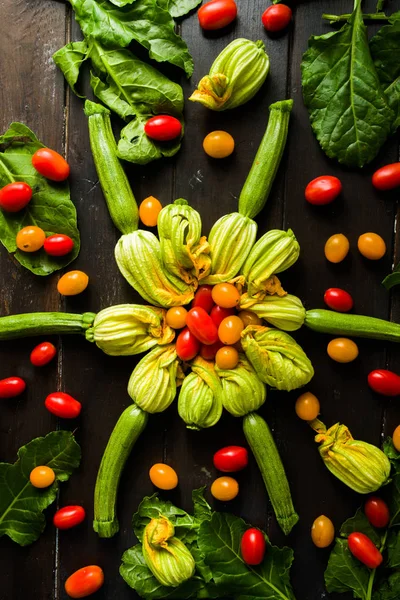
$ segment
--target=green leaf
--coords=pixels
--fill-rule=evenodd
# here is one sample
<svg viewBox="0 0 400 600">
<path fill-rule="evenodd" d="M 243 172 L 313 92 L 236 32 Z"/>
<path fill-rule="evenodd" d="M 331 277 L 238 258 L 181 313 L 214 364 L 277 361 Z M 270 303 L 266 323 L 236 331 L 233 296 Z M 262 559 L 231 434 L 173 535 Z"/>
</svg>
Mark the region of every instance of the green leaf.
<svg viewBox="0 0 400 600">
<path fill-rule="evenodd" d="M 83 99 L 84 95 L 79 94 L 75 88 L 75 86 L 78 80 L 82 63 L 86 60 L 88 48 L 85 41 L 78 42 L 71 42 L 59 50 L 52 56 L 55 63 L 61 70 L 68 83 L 76 95 Z"/>
<path fill-rule="evenodd" d="M 23 546 L 34 542 L 44 530 L 46 522 L 42 511 L 55 500 L 58 488 L 58 481 L 67 481 L 74 470 L 78 467 L 80 462 L 80 448 L 70 431 L 56 431 L 49 434 L 45 437 L 37 438 L 19 449 L 17 461 L 13 464 L 0 463 L 0 536 L 7 535 L 14 541 Z M 41 489 L 33 487 L 29 479 L 30 473 L 37 466 L 50 466 L 56 474 L 56 480 L 49 488 Z"/>
<path fill-rule="evenodd" d="M 73 261 L 79 253 L 80 245 L 80 237 L 77 227 L 76 210 L 70 198 L 68 182 L 56 183 L 44 178 L 33 167 L 31 161 L 32 155 L 40 148 L 44 147 L 29 128 L 20 123 L 12 123 L 4 135 L 0 136 L 0 188 L 14 181 L 24 181 L 30 185 L 33 191 L 32 199 L 26 208 L 16 213 L 7 213 L 0 210 L 0 240 L 9 252 L 14 254 L 19 263 L 37 275 L 45 276 L 64 267 Z M 35 225 L 43 229 L 47 236 L 56 233 L 68 235 L 74 240 L 74 247 L 71 253 L 63 257 L 53 257 L 45 253 L 43 249 L 33 253 L 20 252 L 16 245 L 16 235 L 24 226 Z"/>
<path fill-rule="evenodd" d="M 107 0 L 69 0 L 74 9 L 76 19 L 80 25 L 84 34 L 87 38 L 92 37 L 105 46 L 112 47 L 127 47 L 133 39 L 149 50 L 149 56 L 159 62 L 167 61 L 183 69 L 189 77 L 193 72 L 193 62 L 185 42 L 174 32 L 174 22 L 170 14 L 158 6 L 156 0 L 136 0 L 132 5 L 119 8 L 112 4 Z"/>
<path fill-rule="evenodd" d="M 152 117 L 152 114 L 144 114 L 138 113 L 136 117 L 125 126 L 121 131 L 117 154 L 119 158 L 134 163 L 143 165 L 163 157 L 172 157 L 178 152 L 181 146 L 181 138 L 177 138 L 168 142 L 161 142 L 155 143 L 144 133 L 144 126 L 148 119 Z"/>
<path fill-rule="evenodd" d="M 201 522 L 205 520 L 211 519 L 212 513 L 210 506 L 204 497 L 205 486 L 200 488 L 192 491 L 192 498 L 194 510 L 194 517 Z"/>
<path fill-rule="evenodd" d="M 340 531 L 340 535 L 347 538 L 351 533 L 356 532 L 362 532 L 366 535 L 372 540 L 375 545 L 380 546 L 381 542 L 381 536 L 373 526 L 369 522 L 362 508 L 359 508 L 356 513 L 355 516 L 348 519 L 342 524 Z"/>
<path fill-rule="evenodd" d="M 386 276 L 382 282 L 383 286 L 388 290 L 397 285 L 400 284 L 400 262 L 394 269 L 392 273 L 387 276 Z"/>
<path fill-rule="evenodd" d="M 176 18 L 183 17 L 202 3 L 202 0 L 157 0 L 159 5 L 170 13 L 172 17 Z"/>
<path fill-rule="evenodd" d="M 337 538 L 333 549 L 330 555 L 327 568 L 325 572 L 325 585 L 329 593 L 335 592 L 340 593 L 353 592 L 353 597 L 363 600 L 371 600 L 368 596 L 368 590 L 369 580 L 372 572 L 358 560 L 353 557 L 348 548 L 347 539 Z"/>
<path fill-rule="evenodd" d="M 309 41 L 309 47 L 303 57 L 301 68 L 304 101 L 308 109 L 313 130 L 322 148 L 328 156 L 350 167 L 361 167 L 373 159 L 390 133 L 394 119 L 394 113 L 389 107 L 379 81 L 369 49 L 366 29 L 361 15 L 360 0 L 357 0 L 356 7 L 349 21 L 338 31 L 319 36 L 312 36 Z"/>
<path fill-rule="evenodd" d="M 372 594 L 372 600 L 399 600 L 400 580 L 400 570 L 392 573 L 386 578 L 381 580 L 381 583 L 377 590 Z"/>
<path fill-rule="evenodd" d="M 386 547 L 387 546 L 388 559 L 387 560 L 387 567 L 394 569 L 400 569 L 400 531 L 397 529 L 393 529 L 389 531 Z"/>
<path fill-rule="evenodd" d="M 392 15 L 389 24 L 381 28 L 375 36 L 370 40 L 370 49 L 376 70 L 383 89 L 387 97 L 389 106 L 395 112 L 395 120 L 393 124 L 393 129 L 395 131 L 400 124 L 400 12 Z M 399 276 L 397 283 L 400 282 Z"/>
<path fill-rule="evenodd" d="M 245 564 L 240 554 L 240 544 L 243 533 L 248 527 L 243 520 L 230 514 L 218 513 L 213 513 L 211 520 L 206 520 L 201 523 L 198 544 L 205 557 L 206 562 L 212 570 L 214 581 L 223 594 L 232 595 L 239 600 L 247 600 L 258 598 L 262 598 L 270 600 L 295 600 L 289 577 L 290 568 L 293 561 L 293 551 L 288 548 L 278 548 L 271 545 L 267 540 L 267 549 L 264 561 L 260 566 L 252 567 Z"/>
</svg>

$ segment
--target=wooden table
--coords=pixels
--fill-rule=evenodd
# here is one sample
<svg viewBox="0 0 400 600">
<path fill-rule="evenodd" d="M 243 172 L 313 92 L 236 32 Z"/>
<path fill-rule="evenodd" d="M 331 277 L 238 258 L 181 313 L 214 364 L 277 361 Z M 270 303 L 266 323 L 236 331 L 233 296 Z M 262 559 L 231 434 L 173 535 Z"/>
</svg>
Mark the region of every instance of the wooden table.
<svg viewBox="0 0 400 600">
<path fill-rule="evenodd" d="M 146 167 L 126 166 L 137 201 L 151 194 L 166 204 L 181 196 L 202 213 L 205 233 L 219 216 L 236 210 L 237 198 L 267 123 L 269 103 L 289 97 L 295 101 L 286 154 L 267 205 L 258 219 L 260 234 L 271 228 L 293 228 L 301 247 L 300 261 L 281 277 L 287 290 L 301 297 L 308 308 L 323 307 L 323 292 L 332 285 L 347 289 L 354 296 L 356 312 L 399 321 L 400 307 L 398 290 L 390 296 L 379 283 L 397 260 L 395 227 L 398 192 L 377 194 L 369 178 L 376 167 L 398 160 L 398 140 L 393 136 L 375 162 L 362 171 L 349 171 L 326 159 L 313 136 L 301 97 L 300 60 L 310 35 L 330 30 L 321 20 L 322 12 L 348 13 L 351 3 L 340 0 L 307 2 L 296 6 L 294 23 L 288 34 L 274 38 L 266 36 L 259 19 L 268 3 L 264 0 L 238 0 L 240 18 L 235 26 L 222 34 L 202 34 L 195 15 L 178 25 L 194 56 L 195 72 L 191 82 L 181 78 L 186 98 L 219 52 L 235 37 L 263 38 L 271 61 L 270 75 L 259 95 L 241 109 L 218 114 L 192 103 L 186 103 L 186 132 L 181 152 L 173 159 L 156 162 Z M 28 390 L 20 399 L 1 403 L 0 457 L 13 463 L 19 446 L 58 427 L 75 428 L 77 423 L 60 422 L 42 406 L 47 393 L 64 389 L 82 402 L 83 410 L 76 434 L 82 448 L 82 466 L 62 488 L 56 505 L 84 504 L 89 519 L 76 530 L 56 532 L 51 522 L 55 506 L 47 510 L 47 529 L 36 543 L 23 549 L 4 536 L 1 540 L 0 600 L 65 600 L 63 583 L 71 572 L 90 563 L 104 567 L 106 582 L 96 599 L 125 600 L 136 596 L 117 573 L 123 551 L 135 543 L 130 520 L 142 497 L 154 492 L 147 473 L 153 462 L 164 461 L 177 468 L 180 478 L 179 489 L 168 497 L 190 510 L 191 489 L 210 484 L 216 474 L 212 465 L 212 453 L 223 445 L 244 443 L 240 420 L 225 415 L 214 429 L 199 433 L 185 430 L 174 405 L 163 415 L 152 416 L 125 469 L 120 488 L 118 509 L 121 531 L 112 539 L 102 540 L 92 531 L 93 493 L 96 474 L 106 442 L 120 413 L 130 402 L 125 386 L 138 358 L 108 357 L 81 337 L 57 339 L 58 360 L 42 370 L 31 367 L 28 353 L 39 339 L 0 344 L 0 378 L 18 374 L 28 381 Z M 0 315 L 45 310 L 80 312 L 93 311 L 122 302 L 141 302 L 139 297 L 120 276 L 112 254 L 119 235 L 108 215 L 91 156 L 82 101 L 69 92 L 51 57 L 58 48 L 81 35 L 67 3 L 51 0 L 1 0 L 0 120 L 2 132 L 13 121 L 24 121 L 46 145 L 65 153 L 72 168 L 71 194 L 77 208 L 83 248 L 74 266 L 90 274 L 90 288 L 77 298 L 63 299 L 56 291 L 57 274 L 47 278 L 36 277 L 12 261 L 3 247 L 0 252 Z M 225 508 L 266 529 L 274 543 L 291 545 L 296 552 L 292 578 L 297 600 L 327 599 L 322 576 L 330 552 L 314 548 L 309 533 L 313 519 L 322 513 L 331 517 L 337 527 L 359 507 L 362 499 L 331 476 L 322 463 L 311 430 L 296 417 L 293 405 L 298 393 L 270 392 L 262 412 L 273 430 L 288 475 L 300 521 L 286 541 L 278 529 L 254 460 L 238 478 L 242 489 L 238 499 Z M 377 444 L 400 422 L 399 401 L 375 396 L 366 385 L 369 370 L 385 367 L 400 371 L 398 347 L 372 341 L 359 341 L 360 358 L 346 366 L 334 363 L 326 356 L 327 337 L 302 330 L 295 336 L 313 361 L 317 373 L 308 388 L 321 399 L 323 421 L 330 425 L 339 420 L 349 426 L 355 437 Z M 321 174 L 336 174 L 343 181 L 344 195 L 329 207 L 312 207 L 303 200 L 306 182 Z M 232 158 L 219 162 L 208 158 L 202 150 L 202 138 L 213 129 L 226 129 L 236 138 L 236 150 Z M 376 263 L 365 261 L 357 251 L 357 236 L 367 231 L 375 231 L 384 237 L 388 248 L 385 258 Z M 322 251 L 326 238 L 340 231 L 349 237 L 352 250 L 342 265 L 327 264 Z M 366 2 L 365 10 L 374 11 L 373 2 Z"/>
</svg>

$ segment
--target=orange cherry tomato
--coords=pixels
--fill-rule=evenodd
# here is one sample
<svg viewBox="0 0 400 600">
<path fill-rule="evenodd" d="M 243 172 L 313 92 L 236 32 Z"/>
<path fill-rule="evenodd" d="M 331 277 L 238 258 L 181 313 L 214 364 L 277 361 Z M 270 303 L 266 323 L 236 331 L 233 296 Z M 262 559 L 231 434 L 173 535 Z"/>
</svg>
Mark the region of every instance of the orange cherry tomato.
<svg viewBox="0 0 400 600">
<path fill-rule="evenodd" d="M 234 478 L 227 476 L 223 476 L 214 480 L 211 486 L 211 493 L 214 498 L 223 502 L 233 500 L 237 496 L 239 491 L 239 487 L 238 483 Z"/>
<path fill-rule="evenodd" d="M 75 599 L 86 597 L 98 591 L 102 586 L 104 582 L 104 574 L 101 568 L 96 565 L 91 565 L 82 568 L 74 572 L 65 582 L 65 590 L 68 596 Z"/>
<path fill-rule="evenodd" d="M 393 444 L 395 448 L 399 453 L 400 451 L 400 425 L 398 425 L 394 431 L 392 437 Z"/>
<path fill-rule="evenodd" d="M 244 327 L 246 327 L 250 325 L 262 325 L 262 319 L 255 313 L 250 310 L 243 310 L 238 313 L 239 318 L 243 321 Z"/>
<path fill-rule="evenodd" d="M 347 237 L 342 234 L 335 234 L 326 241 L 324 252 L 326 259 L 330 262 L 335 263 L 339 263 L 344 260 L 347 255 L 349 251 L 350 246 Z"/>
<path fill-rule="evenodd" d="M 378 260 L 382 258 L 386 252 L 386 245 L 382 237 L 375 233 L 369 232 L 361 235 L 358 239 L 358 248 L 361 254 L 366 258 L 370 260 Z"/>
<path fill-rule="evenodd" d="M 214 303 L 223 308 L 231 308 L 236 307 L 239 303 L 240 299 L 240 295 L 238 290 L 233 284 L 227 283 L 219 283 L 213 287 L 212 292 L 212 296 Z"/>
<path fill-rule="evenodd" d="M 55 475 L 54 470 L 47 466 L 37 466 L 31 471 L 30 476 L 30 481 L 33 486 L 37 488 L 45 488 L 49 487 L 53 483 L 55 479 Z"/>
<path fill-rule="evenodd" d="M 175 307 L 172 307 L 167 311 L 166 316 L 166 322 L 168 326 L 174 329 L 182 329 L 184 326 L 185 328 L 187 311 L 183 306 L 179 306 Z"/>
<path fill-rule="evenodd" d="M 311 421 L 317 418 L 320 411 L 320 404 L 318 399 L 315 395 L 308 391 L 298 397 L 295 406 L 295 410 L 298 417 L 303 420 L 307 421 Z"/>
<path fill-rule="evenodd" d="M 334 526 L 332 522 L 329 518 L 324 515 L 321 515 L 314 521 L 311 530 L 311 535 L 313 543 L 319 548 L 325 548 L 329 546 L 333 541 L 335 536 L 335 531 Z"/>
<path fill-rule="evenodd" d="M 155 463 L 151 468 L 149 472 L 149 476 L 151 481 L 153 485 L 160 489 L 165 490 L 171 490 L 177 487 L 178 483 L 178 476 L 176 472 L 173 468 L 168 465 L 161 463 Z"/>
<path fill-rule="evenodd" d="M 237 365 L 239 361 L 239 354 L 237 350 L 232 346 L 224 346 L 218 350 L 216 354 L 215 359 L 217 366 L 221 369 L 234 369 Z"/>
<path fill-rule="evenodd" d="M 233 137 L 229 133 L 222 131 L 217 130 L 209 133 L 203 140 L 203 148 L 207 155 L 213 158 L 222 159 L 220 158 L 225 158 L 232 154 L 234 150 L 235 144 Z"/>
<path fill-rule="evenodd" d="M 36 226 L 27 226 L 19 231 L 16 237 L 16 244 L 19 250 L 29 253 L 34 252 L 38 250 L 43 247 L 46 237 L 45 232 L 40 228 Z"/>
<path fill-rule="evenodd" d="M 243 322 L 238 316 L 234 315 L 224 319 L 219 326 L 218 331 L 218 336 L 221 341 L 226 345 L 231 345 L 237 343 L 241 338 L 241 333 L 244 328 Z"/>
<path fill-rule="evenodd" d="M 358 356 L 359 352 L 357 344 L 351 340 L 347 338 L 335 338 L 329 342 L 327 348 L 327 352 L 330 358 L 335 361 L 341 363 L 348 363 L 354 361 Z"/>
<path fill-rule="evenodd" d="M 149 196 L 140 203 L 139 210 L 139 216 L 142 223 L 148 227 L 155 227 L 157 224 L 159 214 L 163 208 L 159 200 L 153 196 Z"/>
<path fill-rule="evenodd" d="M 41 175 L 48 179 L 59 182 L 67 179 L 70 173 L 70 167 L 64 158 L 57 152 L 48 148 L 41 148 L 35 152 L 32 157 L 32 165 Z"/>
<path fill-rule="evenodd" d="M 62 295 L 67 296 L 71 296 L 79 294 L 83 292 L 87 287 L 89 282 L 89 278 L 87 274 L 78 270 L 70 271 L 66 273 L 62 276 L 58 282 L 57 286 L 58 292 Z"/>
</svg>

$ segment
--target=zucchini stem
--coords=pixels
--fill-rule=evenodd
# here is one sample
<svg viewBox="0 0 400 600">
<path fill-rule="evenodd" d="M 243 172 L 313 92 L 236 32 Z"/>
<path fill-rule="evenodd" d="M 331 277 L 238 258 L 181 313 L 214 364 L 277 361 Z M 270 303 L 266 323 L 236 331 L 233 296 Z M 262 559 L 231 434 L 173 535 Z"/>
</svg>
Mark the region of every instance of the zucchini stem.
<svg viewBox="0 0 400 600">
<path fill-rule="evenodd" d="M 30 313 L 0 317 L 0 340 L 8 340 L 40 335 L 69 334 L 84 334 L 87 329 L 92 326 L 95 317 L 95 313 L 88 312 L 83 314 L 77 314 L 54 312 L 39 312 L 35 313 Z"/>
</svg>

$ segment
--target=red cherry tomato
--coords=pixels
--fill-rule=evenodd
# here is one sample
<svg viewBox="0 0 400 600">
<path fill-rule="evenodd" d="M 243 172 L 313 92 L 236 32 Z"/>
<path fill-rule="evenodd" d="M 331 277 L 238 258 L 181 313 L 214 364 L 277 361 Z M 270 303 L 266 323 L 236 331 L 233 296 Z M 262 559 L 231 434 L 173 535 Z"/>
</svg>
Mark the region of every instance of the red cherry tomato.
<svg viewBox="0 0 400 600">
<path fill-rule="evenodd" d="M 364 508 L 365 515 L 366 515 L 368 520 L 374 527 L 379 528 L 385 528 L 388 524 L 390 520 L 390 514 L 388 506 L 385 501 L 380 498 L 375 496 L 371 496 L 365 503 Z"/>
<path fill-rule="evenodd" d="M 176 340 L 176 351 L 177 355 L 181 360 L 188 361 L 192 359 L 199 353 L 200 349 L 200 342 L 191 332 L 188 327 L 185 327 L 178 336 Z"/>
<path fill-rule="evenodd" d="M 235 472 L 244 469 L 248 464 L 248 452 L 246 448 L 239 446 L 228 446 L 221 449 L 215 453 L 213 458 L 214 466 L 219 470 L 223 472 Z"/>
<path fill-rule="evenodd" d="M 44 250 L 48 255 L 57 257 L 66 255 L 70 253 L 73 249 L 74 245 L 74 241 L 68 236 L 63 234 L 55 234 L 46 238 L 44 245 Z"/>
<path fill-rule="evenodd" d="M 389 190 L 393 189 L 400 186 L 400 162 L 396 162 L 385 166 L 376 171 L 373 175 L 372 180 L 373 186 L 377 189 L 382 191 Z"/>
<path fill-rule="evenodd" d="M 236 312 L 235 308 L 224 308 L 217 305 L 215 305 L 212 309 L 210 314 L 211 318 L 216 326 L 218 328 L 221 323 L 226 317 L 235 315 L 237 313 Z"/>
<path fill-rule="evenodd" d="M 75 599 L 87 597 L 100 589 L 104 582 L 104 574 L 101 568 L 95 565 L 91 565 L 80 569 L 73 573 L 65 582 L 65 590 L 68 596 Z"/>
<path fill-rule="evenodd" d="M 286 5 L 282 4 L 278 4 L 269 6 L 264 12 L 262 16 L 262 22 L 265 29 L 270 32 L 277 32 L 282 30 L 286 28 L 289 24 L 292 18 L 292 10 Z"/>
<path fill-rule="evenodd" d="M 378 567 L 382 562 L 383 558 L 381 554 L 369 537 L 362 533 L 358 532 L 352 532 L 348 538 L 348 546 L 351 553 L 361 562 L 369 568 L 374 569 Z"/>
<path fill-rule="evenodd" d="M 218 339 L 218 330 L 210 316 L 200 305 L 189 310 L 186 316 L 186 322 L 187 326 L 193 335 L 202 343 L 208 345 L 214 344 Z"/>
<path fill-rule="evenodd" d="M 53 518 L 53 525 L 59 529 L 69 529 L 78 525 L 84 521 L 86 515 L 85 511 L 83 507 L 78 505 L 70 505 L 72 506 L 67 506 L 60 509 L 56 512 Z"/>
<path fill-rule="evenodd" d="M 145 132 L 148 137 L 157 141 L 169 141 L 174 139 L 181 135 L 182 129 L 182 125 L 178 119 L 169 115 L 156 115 L 147 121 L 144 127 Z"/>
<path fill-rule="evenodd" d="M 219 340 L 218 339 L 215 343 L 210 345 L 202 344 L 200 350 L 200 356 L 206 360 L 214 360 L 217 353 L 219 349 L 223 347 L 225 345 Z"/>
<path fill-rule="evenodd" d="M 213 0 L 205 4 L 197 12 L 199 23 L 202 29 L 207 30 L 216 30 L 225 27 L 235 20 L 237 15 L 237 7 L 234 0 Z"/>
<path fill-rule="evenodd" d="M 67 179 L 70 173 L 70 167 L 64 158 L 57 152 L 48 148 L 41 148 L 35 152 L 32 157 L 32 165 L 41 175 L 50 180 L 59 182 Z"/>
<path fill-rule="evenodd" d="M 214 286 L 208 285 L 200 285 L 195 295 L 192 303 L 192 307 L 200 307 L 204 309 L 208 313 L 210 313 L 215 304 L 212 298 L 212 287 Z"/>
<path fill-rule="evenodd" d="M 337 288 L 329 288 L 324 295 L 324 301 L 329 308 L 335 311 L 340 312 L 346 312 L 350 311 L 353 307 L 353 300 L 350 294 L 344 290 Z"/>
<path fill-rule="evenodd" d="M 379 394 L 387 396 L 396 396 L 400 394 L 400 376 L 393 372 L 385 369 L 381 369 L 379 370 L 375 370 L 370 372 L 368 376 L 368 384 L 372 390 Z"/>
<path fill-rule="evenodd" d="M 255 528 L 249 528 L 243 535 L 241 541 L 241 552 L 244 562 L 249 565 L 257 565 L 261 564 L 264 558 L 266 547 L 265 537 L 261 531 Z"/>
<path fill-rule="evenodd" d="M 48 342 L 42 342 L 33 349 L 30 356 L 30 361 L 34 366 L 41 367 L 46 365 L 55 357 L 57 352 L 56 347 L 52 343 Z"/>
<path fill-rule="evenodd" d="M 325 205 L 330 203 L 342 192 L 342 185 L 339 179 L 333 176 L 319 176 L 307 184 L 305 191 L 305 198 L 310 204 L 317 205 Z"/>
<path fill-rule="evenodd" d="M 12 182 L 0 189 L 0 208 L 8 212 L 17 212 L 23 209 L 30 201 L 32 197 L 32 189 L 26 182 Z"/>
<path fill-rule="evenodd" d="M 58 417 L 63 418 L 70 419 L 78 417 L 81 411 L 81 403 L 74 399 L 73 397 L 66 393 L 60 392 L 55 392 L 48 395 L 45 401 L 45 406 L 50 412 Z"/>
<path fill-rule="evenodd" d="M 26 384 L 24 380 L 18 377 L 10 377 L 0 381 L 0 399 L 12 398 L 18 396 L 23 393 L 26 388 Z"/>
</svg>

